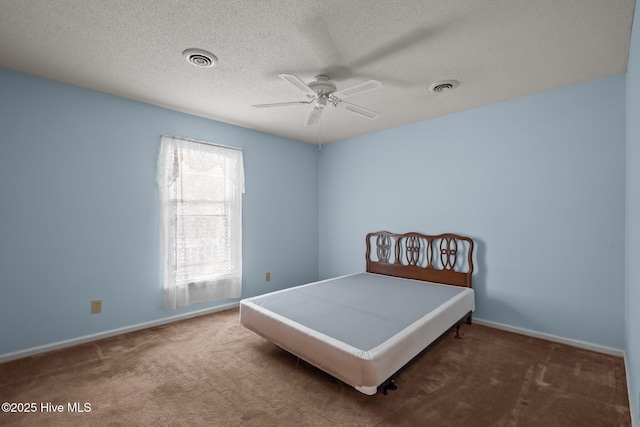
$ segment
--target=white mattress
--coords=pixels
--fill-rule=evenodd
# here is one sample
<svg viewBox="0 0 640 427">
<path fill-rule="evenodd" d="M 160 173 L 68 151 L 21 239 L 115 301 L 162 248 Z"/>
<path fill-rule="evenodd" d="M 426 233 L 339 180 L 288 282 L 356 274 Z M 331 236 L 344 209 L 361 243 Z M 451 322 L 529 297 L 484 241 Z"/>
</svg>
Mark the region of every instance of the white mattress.
<svg viewBox="0 0 640 427">
<path fill-rule="evenodd" d="M 375 394 L 380 385 L 467 314 L 476 309 L 473 289 L 367 273 L 359 273 L 300 286 L 242 300 L 240 304 L 240 320 L 243 325 L 277 345 L 341 380 L 365 394 Z"/>
</svg>

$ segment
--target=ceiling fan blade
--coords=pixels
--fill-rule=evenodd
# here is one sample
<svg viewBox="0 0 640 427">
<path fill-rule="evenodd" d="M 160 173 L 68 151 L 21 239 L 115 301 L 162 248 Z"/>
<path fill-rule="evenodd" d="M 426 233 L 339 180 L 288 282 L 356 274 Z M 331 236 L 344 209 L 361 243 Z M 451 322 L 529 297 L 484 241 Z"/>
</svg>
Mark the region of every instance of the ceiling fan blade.
<svg viewBox="0 0 640 427">
<path fill-rule="evenodd" d="M 313 90 L 298 77 L 292 74 L 279 74 L 278 76 L 284 80 L 285 80 L 291 83 L 307 94 L 314 95 L 316 94 Z"/>
<path fill-rule="evenodd" d="M 293 101 L 295 102 L 274 103 L 253 105 L 253 107 L 258 108 L 273 107 L 288 106 L 304 104 L 309 104 L 314 101 Z"/>
<path fill-rule="evenodd" d="M 380 113 L 374 111 L 358 105 L 345 101 L 341 101 L 338 105 L 347 110 L 365 117 L 369 119 L 375 119 L 380 116 Z"/>
<path fill-rule="evenodd" d="M 307 120 L 305 124 L 307 126 L 312 126 L 316 124 L 319 120 L 323 109 L 318 108 L 316 107 L 311 110 L 308 116 Z"/>
<path fill-rule="evenodd" d="M 364 92 L 382 87 L 384 85 L 380 81 L 374 80 L 370 80 L 357 84 L 333 93 L 333 95 L 339 98 L 345 98 L 357 94 Z"/>
</svg>

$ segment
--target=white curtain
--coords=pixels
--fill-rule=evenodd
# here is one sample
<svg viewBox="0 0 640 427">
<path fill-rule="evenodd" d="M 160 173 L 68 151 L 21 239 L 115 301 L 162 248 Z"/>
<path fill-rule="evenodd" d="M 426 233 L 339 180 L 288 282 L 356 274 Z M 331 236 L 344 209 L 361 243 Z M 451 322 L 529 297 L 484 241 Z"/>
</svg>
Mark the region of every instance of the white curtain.
<svg viewBox="0 0 640 427">
<path fill-rule="evenodd" d="M 242 282 L 242 194 L 244 190 L 243 156 L 241 150 L 162 135 L 158 162 L 163 270 L 164 308 L 173 309 L 201 302 L 240 297 Z"/>
</svg>

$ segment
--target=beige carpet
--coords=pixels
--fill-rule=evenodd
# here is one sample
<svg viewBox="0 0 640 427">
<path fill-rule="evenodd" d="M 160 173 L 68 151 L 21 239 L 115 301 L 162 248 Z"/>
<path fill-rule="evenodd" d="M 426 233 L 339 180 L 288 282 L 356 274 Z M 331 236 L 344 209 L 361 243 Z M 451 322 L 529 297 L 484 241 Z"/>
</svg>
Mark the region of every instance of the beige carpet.
<svg viewBox="0 0 640 427">
<path fill-rule="evenodd" d="M 91 425 L 244 426 L 441 426 L 629 426 L 630 421 L 623 359 L 476 325 L 462 325 L 462 339 L 455 339 L 452 332 L 406 369 L 397 380 L 398 390 L 369 397 L 301 361 L 242 327 L 238 321 L 238 309 L 218 313 L 10 362 L 0 365 L 0 402 L 36 403 L 36 413 L 0 413 L 0 425 L 53 426 Z M 85 409 L 84 403 L 90 404 L 90 412 L 69 413 L 69 405 Z M 63 412 L 45 412 L 47 403 L 63 406 Z"/>
</svg>

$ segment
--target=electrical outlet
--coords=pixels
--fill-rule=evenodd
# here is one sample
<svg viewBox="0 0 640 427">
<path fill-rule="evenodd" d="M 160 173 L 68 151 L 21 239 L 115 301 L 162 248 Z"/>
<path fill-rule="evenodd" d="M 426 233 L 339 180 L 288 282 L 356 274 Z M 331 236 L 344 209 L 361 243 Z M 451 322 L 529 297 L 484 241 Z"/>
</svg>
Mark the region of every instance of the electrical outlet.
<svg viewBox="0 0 640 427">
<path fill-rule="evenodd" d="M 94 314 L 101 313 L 102 309 L 102 300 L 94 300 L 92 301 L 91 302 L 91 313 Z"/>
<path fill-rule="evenodd" d="M 265 281 L 268 282 L 270 281 L 270 272 L 266 272 L 265 275 Z"/>
</svg>

